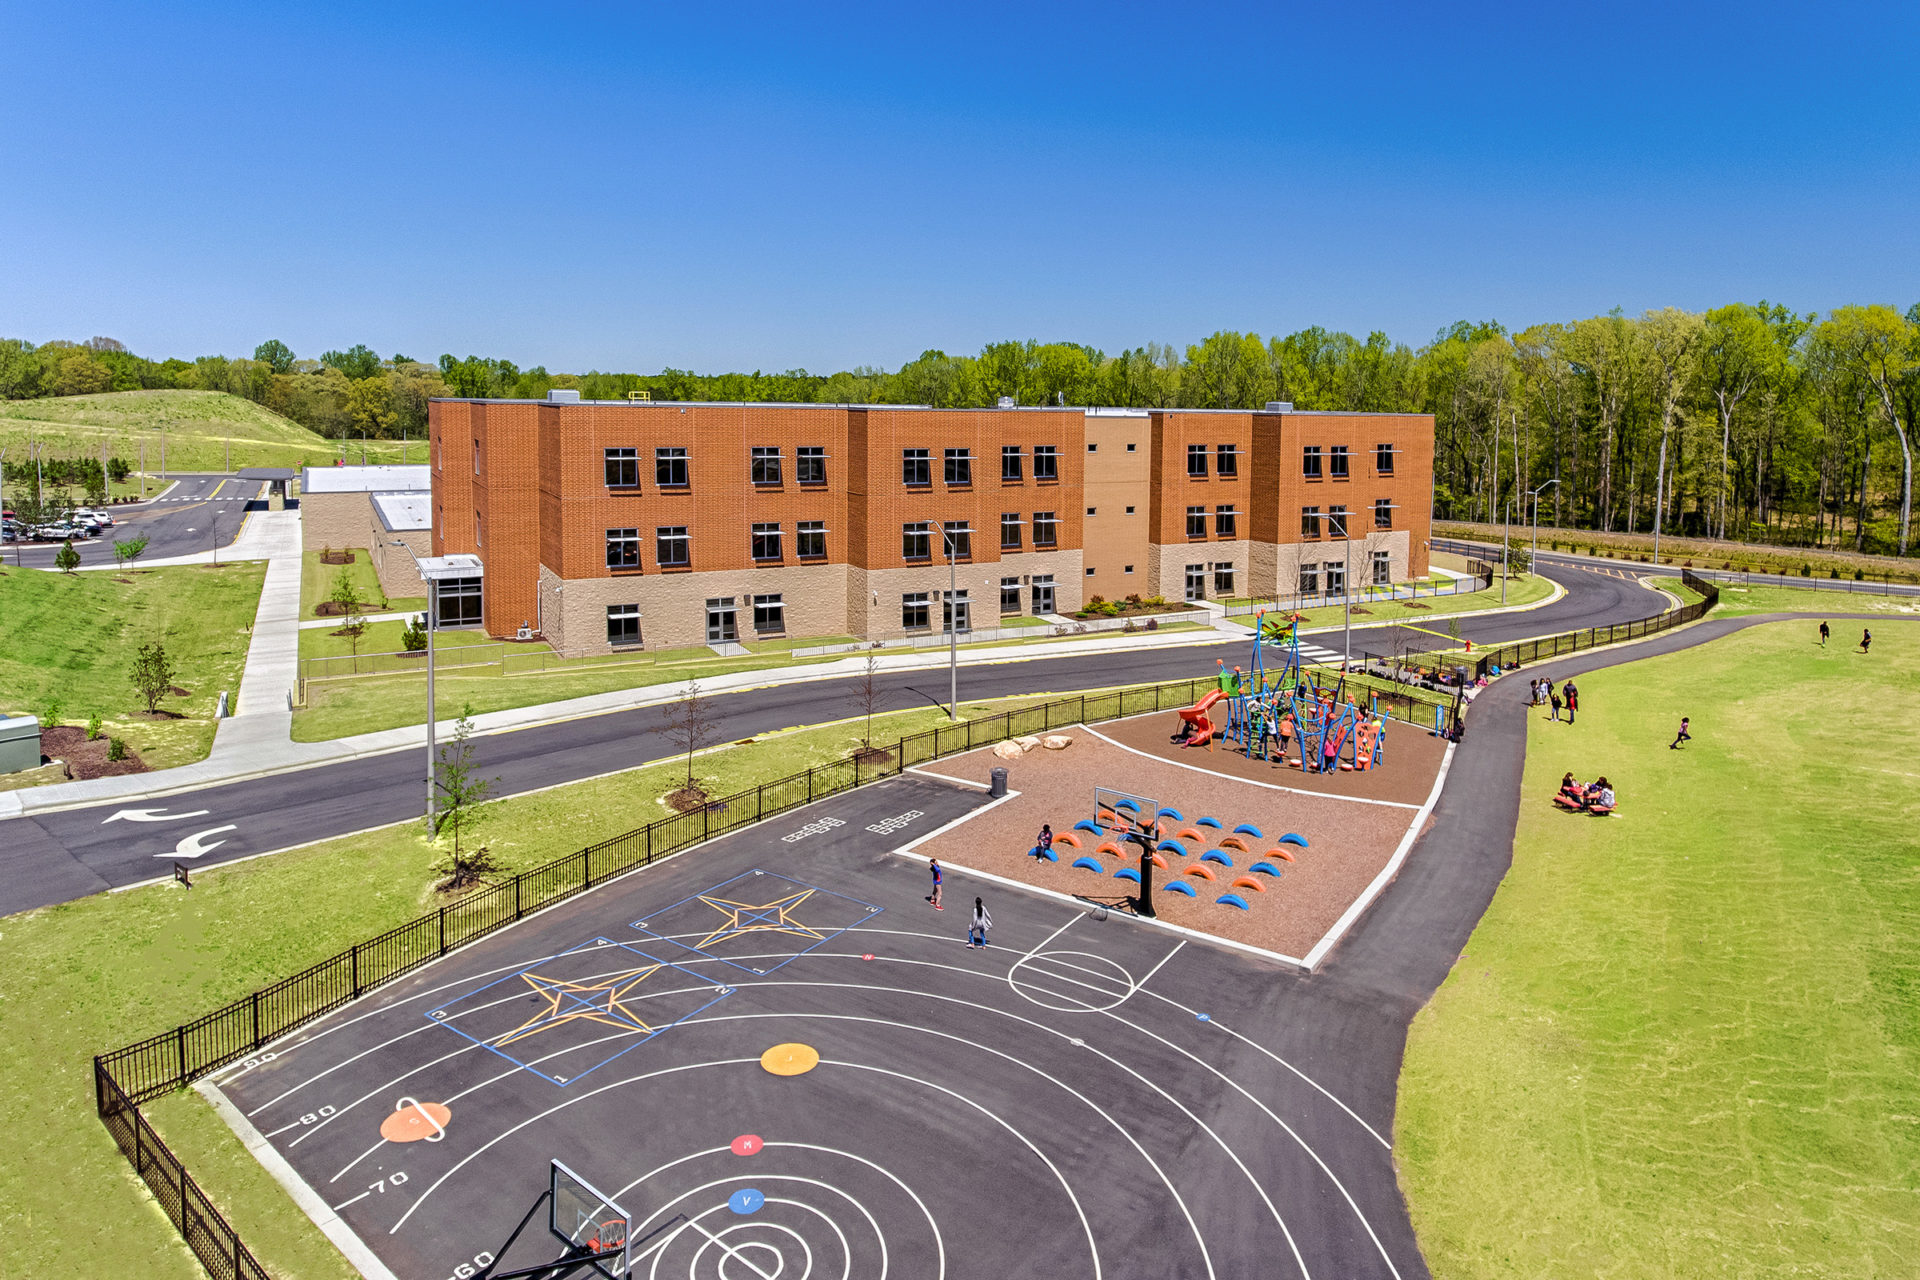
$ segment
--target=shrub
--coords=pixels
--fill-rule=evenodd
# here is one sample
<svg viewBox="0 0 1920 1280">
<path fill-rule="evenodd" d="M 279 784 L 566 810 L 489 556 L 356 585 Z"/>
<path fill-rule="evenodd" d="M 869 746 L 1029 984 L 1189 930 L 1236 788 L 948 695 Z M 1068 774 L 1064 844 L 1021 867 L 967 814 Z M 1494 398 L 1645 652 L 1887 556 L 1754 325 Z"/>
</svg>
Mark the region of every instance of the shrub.
<svg viewBox="0 0 1920 1280">
<path fill-rule="evenodd" d="M 1098 594 L 1094 594 L 1087 603 L 1087 607 L 1091 609 L 1096 609 L 1106 603 L 1105 598 Z"/>
<path fill-rule="evenodd" d="M 1803 562 L 1799 571 L 1801 577 L 1811 577 L 1811 565 Z"/>
<path fill-rule="evenodd" d="M 1830 570 L 1830 579 L 1837 580 L 1841 577 L 1837 567 L 1832 567 Z"/>
<path fill-rule="evenodd" d="M 418 617 L 409 619 L 403 628 L 400 638 L 404 650 L 408 652 L 423 652 L 427 645 L 426 629 Z"/>
<path fill-rule="evenodd" d="M 128 749 L 124 741 L 116 736 L 109 739 L 108 762 L 119 762 L 125 760 L 128 754 Z"/>
<path fill-rule="evenodd" d="M 89 718 L 86 729 L 86 736 L 89 741 L 98 740 L 102 732 L 102 719 L 97 713 Z"/>
<path fill-rule="evenodd" d="M 1138 608 L 1144 603 L 1139 593 L 1131 593 L 1126 598 L 1126 604 L 1130 607 Z"/>
<path fill-rule="evenodd" d="M 1144 628 L 1149 632 L 1157 630 L 1158 624 L 1157 618 L 1149 617 L 1144 624 Z"/>
<path fill-rule="evenodd" d="M 1855 568 L 1853 575 L 1853 579 L 1856 581 L 1863 581 L 1863 570 L 1859 568 Z"/>
<path fill-rule="evenodd" d="M 41 705 L 38 717 L 43 728 L 57 727 L 64 711 L 64 701 L 57 697 L 48 697 Z"/>
</svg>

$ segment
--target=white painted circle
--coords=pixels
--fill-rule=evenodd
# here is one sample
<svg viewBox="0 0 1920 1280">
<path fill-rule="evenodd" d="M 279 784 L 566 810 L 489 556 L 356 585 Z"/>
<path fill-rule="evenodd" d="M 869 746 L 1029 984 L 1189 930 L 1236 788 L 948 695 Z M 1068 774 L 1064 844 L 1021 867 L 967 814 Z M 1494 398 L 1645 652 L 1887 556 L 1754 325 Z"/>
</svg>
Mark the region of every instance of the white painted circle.
<svg viewBox="0 0 1920 1280">
<path fill-rule="evenodd" d="M 1093 953 L 1063 950 L 1024 955 L 1009 972 L 1006 979 L 1011 989 L 1028 1002 L 1053 1011 L 1075 1013 L 1099 1013 L 1118 1007 L 1135 993 L 1137 986 L 1127 969 L 1110 959 Z"/>
</svg>

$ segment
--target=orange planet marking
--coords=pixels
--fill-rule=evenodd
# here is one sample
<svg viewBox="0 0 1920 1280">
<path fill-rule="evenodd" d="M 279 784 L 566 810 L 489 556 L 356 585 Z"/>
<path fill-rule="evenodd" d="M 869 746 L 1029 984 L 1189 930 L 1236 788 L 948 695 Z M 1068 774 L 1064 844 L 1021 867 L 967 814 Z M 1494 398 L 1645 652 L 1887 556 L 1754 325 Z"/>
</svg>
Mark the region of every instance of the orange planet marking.
<svg viewBox="0 0 1920 1280">
<path fill-rule="evenodd" d="M 389 1114 L 381 1123 L 380 1130 L 382 1138 L 389 1142 L 402 1143 L 431 1139 L 444 1130 L 450 1121 L 450 1110 L 440 1103 L 423 1102 L 404 1106 Z"/>
<path fill-rule="evenodd" d="M 798 1043 L 783 1043 L 772 1047 L 762 1054 L 760 1061 L 764 1069 L 770 1073 L 783 1076 L 793 1076 L 808 1073 L 821 1061 L 818 1051 L 810 1046 Z"/>
</svg>

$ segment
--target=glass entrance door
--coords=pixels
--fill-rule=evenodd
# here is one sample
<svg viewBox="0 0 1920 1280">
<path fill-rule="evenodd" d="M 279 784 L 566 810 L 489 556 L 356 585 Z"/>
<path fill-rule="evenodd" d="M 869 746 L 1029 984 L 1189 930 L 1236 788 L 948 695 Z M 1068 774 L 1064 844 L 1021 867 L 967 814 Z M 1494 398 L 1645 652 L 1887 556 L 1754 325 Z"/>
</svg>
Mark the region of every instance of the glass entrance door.
<svg viewBox="0 0 1920 1280">
<path fill-rule="evenodd" d="M 708 643 L 735 642 L 737 638 L 735 609 L 733 598 L 709 598 L 706 603 L 706 634 Z"/>
<path fill-rule="evenodd" d="M 962 591 L 954 594 L 943 603 L 943 628 L 962 634 L 970 632 L 970 603 L 967 592 Z"/>
<path fill-rule="evenodd" d="M 1185 601 L 1198 601 L 1205 599 L 1205 583 L 1206 569 L 1204 565 L 1187 565 L 1185 569 Z"/>
<path fill-rule="evenodd" d="M 1052 575 L 1034 577 L 1031 586 L 1033 614 L 1037 616 L 1052 614 L 1055 610 L 1055 584 Z"/>
</svg>

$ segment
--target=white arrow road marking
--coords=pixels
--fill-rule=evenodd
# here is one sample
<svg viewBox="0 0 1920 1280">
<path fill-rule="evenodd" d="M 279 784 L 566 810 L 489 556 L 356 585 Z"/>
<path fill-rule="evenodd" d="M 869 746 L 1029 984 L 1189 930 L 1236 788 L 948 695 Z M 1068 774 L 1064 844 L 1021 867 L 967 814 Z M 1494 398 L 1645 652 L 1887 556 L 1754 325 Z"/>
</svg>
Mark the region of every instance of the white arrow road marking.
<svg viewBox="0 0 1920 1280">
<path fill-rule="evenodd" d="M 238 829 L 236 824 L 228 824 L 192 834 L 178 842 L 171 854 L 164 853 L 153 855 L 157 857 L 175 857 L 198 858 L 227 842 L 223 840 L 214 841 L 210 844 L 202 844 L 203 839 L 208 836 Z"/>
<path fill-rule="evenodd" d="M 102 825 L 118 820 L 128 820 L 138 822 L 163 822 L 203 816 L 209 811 L 203 810 L 176 814 L 167 812 L 164 808 L 158 809 L 142 809 L 121 809 L 102 821 Z"/>
</svg>

